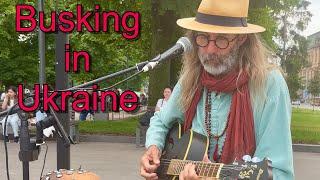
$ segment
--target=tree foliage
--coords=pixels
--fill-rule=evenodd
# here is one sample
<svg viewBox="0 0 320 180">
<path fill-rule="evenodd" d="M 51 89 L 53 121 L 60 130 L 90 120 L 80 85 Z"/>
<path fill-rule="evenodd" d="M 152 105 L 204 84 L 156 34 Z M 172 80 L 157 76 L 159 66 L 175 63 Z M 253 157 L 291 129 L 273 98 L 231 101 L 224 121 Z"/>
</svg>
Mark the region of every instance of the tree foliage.
<svg viewBox="0 0 320 180">
<path fill-rule="evenodd" d="M 90 80 L 133 66 L 137 63 L 148 59 L 162 52 L 176 42 L 179 37 L 183 36 L 183 30 L 176 25 L 176 19 L 194 16 L 201 0 L 159 0 L 118 0 L 116 1 L 98 1 L 102 11 L 116 11 L 121 15 L 128 10 L 141 12 L 141 33 L 139 39 L 132 41 L 128 41 L 119 34 L 112 31 L 105 33 L 72 32 L 69 37 L 72 50 L 85 50 L 90 53 L 92 62 L 91 67 L 91 73 L 82 72 L 75 74 L 70 73 L 70 79 L 79 83 Z M 267 31 L 261 34 L 264 40 L 282 59 L 282 67 L 286 70 L 289 89 L 294 92 L 297 87 L 301 87 L 297 75 L 302 66 L 306 64 L 307 52 L 307 40 L 300 34 L 310 20 L 311 14 L 306 10 L 310 3 L 305 0 L 271 0 L 267 1 L 251 0 L 249 11 L 248 22 L 266 27 Z M 5 85 L 24 83 L 30 86 L 38 81 L 39 60 L 38 55 L 38 31 L 26 34 L 15 33 L 15 6 L 18 1 L 2 0 L 0 4 L 0 63 L 1 83 Z M 149 82 L 150 96 L 155 99 L 150 103 L 155 103 L 156 99 L 160 97 L 162 88 L 167 85 L 173 86 L 177 80 L 181 64 L 177 60 L 160 66 L 151 74 Z M 75 12 L 76 4 L 82 4 L 85 11 L 92 10 L 97 2 L 86 0 L 65 0 L 63 1 L 45 1 L 46 18 L 49 19 L 51 11 L 57 9 Z M 55 44 L 54 39 L 56 34 L 46 34 L 46 76 L 48 84 L 54 84 L 55 78 Z M 135 78 L 128 82 L 129 88 L 137 90 L 146 80 L 146 75 Z M 114 83 L 127 76 L 123 76 L 100 84 L 104 87 Z M 24 0 L 18 2 L 30 4 L 37 8 L 37 3 Z M 126 88 L 126 84 L 120 86 L 120 88 Z"/>
<path fill-rule="evenodd" d="M 275 52 L 281 59 L 281 65 L 287 74 L 286 78 L 291 97 L 294 99 L 298 97 L 297 92 L 301 87 L 302 89 L 301 80 L 298 75 L 299 72 L 303 67 L 308 65 L 307 60 L 308 55 L 307 54 L 308 45 L 307 40 L 303 35 L 302 37 L 302 31 L 305 30 L 310 20 L 312 15 L 307 9 L 310 4 L 307 0 L 270 0 L 266 1 L 252 0 L 250 2 L 250 9 L 258 8 L 262 7 L 268 9 L 270 14 L 270 24 L 265 25 L 263 26 L 268 26 L 272 25 L 274 32 L 272 33 L 267 31 L 266 33 L 272 35 L 264 38 L 272 48 Z M 261 17 L 257 17 L 257 19 L 261 19 Z M 250 17 L 256 17 L 255 15 Z"/>
<path fill-rule="evenodd" d="M 309 85 L 309 92 L 315 97 L 319 96 L 320 94 L 320 71 L 317 71 L 312 79 L 310 80 Z"/>
<path fill-rule="evenodd" d="M 150 19 L 148 16 L 150 9 L 145 1 L 141 0 L 121 1 L 103 1 L 99 2 L 101 11 L 117 11 L 120 16 L 126 11 L 137 11 L 142 15 L 141 22 L 141 30 L 140 37 L 133 41 L 125 39 L 119 34 L 112 31 L 105 33 L 91 33 L 87 32 L 79 33 L 74 31 L 69 36 L 72 51 L 79 51 L 81 50 L 88 51 L 91 56 L 91 73 L 84 73 L 83 66 L 80 73 L 69 73 L 70 80 L 74 80 L 79 83 L 110 74 L 132 66 L 139 62 L 144 61 L 150 56 L 147 50 L 150 46 L 150 41 L 151 35 L 150 30 Z M 38 71 L 39 67 L 38 48 L 38 34 L 37 30 L 26 34 L 20 34 L 15 31 L 15 9 L 16 1 L 4 0 L 0 2 L 1 17 L 0 15 L 0 38 L 1 42 L 0 47 L 0 63 L 1 83 L 7 86 L 21 83 L 25 83 L 30 86 L 38 82 Z M 45 5 L 46 23 L 50 23 L 51 12 L 58 8 L 58 12 L 63 10 L 75 12 L 76 4 L 82 4 L 85 11 L 92 11 L 96 2 L 85 0 L 65 0 L 63 1 L 44 1 Z M 55 33 L 50 34 L 46 34 L 46 73 L 47 83 L 54 84 L 55 80 Z M 127 83 L 130 89 L 138 90 L 146 76 L 138 76 Z M 101 84 L 101 86 L 108 86 L 126 77 L 126 75 Z M 36 2 L 30 2 L 26 0 L 21 0 L 20 3 L 29 4 L 37 8 Z M 113 21 L 108 25 L 112 30 Z M 118 87 L 126 88 L 127 84 Z"/>
<path fill-rule="evenodd" d="M 138 12 L 141 14 L 141 36 L 136 40 L 128 40 L 123 38 L 122 35 L 113 31 L 113 21 L 109 24 L 110 32 L 108 33 L 87 33 L 89 32 L 80 33 L 76 32 L 71 35 L 70 40 L 71 47 L 75 50 L 86 50 L 90 53 L 92 62 L 91 67 L 93 72 L 89 73 L 72 74 L 72 79 L 81 82 L 87 81 L 109 74 L 113 73 L 126 68 L 134 66 L 136 63 L 147 60 L 149 56 L 149 52 L 147 50 L 150 46 L 150 38 L 151 36 L 149 23 L 151 19 L 146 15 L 151 13 L 150 12 L 149 4 L 142 0 L 131 0 L 129 1 L 102 1 L 98 3 L 103 11 L 108 11 L 112 10 L 117 12 L 121 15 L 128 10 Z M 97 3 L 92 1 L 82 0 L 69 4 L 68 9 L 74 11 L 77 4 L 82 4 L 85 10 L 92 10 Z M 129 85 L 130 89 L 138 90 L 145 76 L 141 76 L 130 80 Z M 103 86 L 108 86 L 126 77 L 125 76 L 100 84 Z M 118 87 L 125 88 L 126 84 Z"/>
<path fill-rule="evenodd" d="M 29 80 L 33 81 L 38 77 L 34 77 L 35 72 L 36 74 L 38 61 L 34 51 L 37 47 L 35 39 L 32 35 L 28 36 L 25 36 L 26 40 L 21 42 L 22 35 L 21 37 L 15 30 L 15 5 L 16 5 L 14 1 L 5 0 L 0 2 L 0 27 L 0 41 L 1 39 L 0 48 L 0 62 L 1 66 L 0 70 L 1 78 L 1 83 L 5 85 L 23 83 Z"/>
<path fill-rule="evenodd" d="M 315 102 L 315 98 L 320 96 L 320 72 L 319 70 L 317 71 L 316 72 L 313 78 L 313 79 L 310 80 L 309 85 L 309 91 L 313 96 L 313 109 L 314 111 Z"/>
<path fill-rule="evenodd" d="M 289 90 L 292 98 L 297 98 L 297 90 L 302 87 L 300 77 L 299 79 L 298 74 L 303 67 L 308 65 L 307 60 L 308 55 L 307 52 L 308 46 L 307 39 L 302 35 L 302 31 L 305 30 L 312 15 L 307 9 L 311 2 L 304 0 L 283 0 L 279 2 L 278 7 L 274 11 L 274 15 L 279 25 L 279 33 L 276 37 L 279 43 L 278 54 L 281 58 L 281 64 L 283 68 L 287 74 L 287 81 Z"/>
</svg>

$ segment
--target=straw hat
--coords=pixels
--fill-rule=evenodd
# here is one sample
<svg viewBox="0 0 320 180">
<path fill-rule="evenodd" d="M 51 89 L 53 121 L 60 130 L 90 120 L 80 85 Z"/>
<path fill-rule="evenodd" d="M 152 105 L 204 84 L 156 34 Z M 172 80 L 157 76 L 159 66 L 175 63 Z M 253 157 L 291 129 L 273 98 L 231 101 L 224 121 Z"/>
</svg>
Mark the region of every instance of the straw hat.
<svg viewBox="0 0 320 180">
<path fill-rule="evenodd" d="M 247 23 L 248 10 L 249 4 L 249 0 L 202 0 L 197 12 L 196 17 L 179 19 L 177 20 L 177 24 L 182 27 L 188 29 L 196 31 L 204 32 L 232 34 L 243 34 L 256 33 L 265 31 L 265 28 L 257 25 Z"/>
</svg>

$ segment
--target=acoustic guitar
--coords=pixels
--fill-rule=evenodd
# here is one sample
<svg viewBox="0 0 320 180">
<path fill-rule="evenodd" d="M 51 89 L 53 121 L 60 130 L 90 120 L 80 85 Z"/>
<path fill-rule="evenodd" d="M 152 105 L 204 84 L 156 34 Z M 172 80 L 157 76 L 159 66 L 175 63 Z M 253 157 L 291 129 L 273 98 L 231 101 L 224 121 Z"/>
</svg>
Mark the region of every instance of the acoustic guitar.
<svg viewBox="0 0 320 180">
<path fill-rule="evenodd" d="M 158 177 L 162 180 L 170 180 L 179 179 L 178 177 L 181 172 L 186 164 L 191 163 L 195 165 L 196 172 L 198 176 L 204 179 L 216 180 L 220 179 L 227 180 L 239 179 L 254 180 L 267 180 L 272 179 L 271 161 L 266 158 L 262 161 L 258 162 L 249 161 L 235 162 L 233 164 L 213 163 L 204 162 L 202 161 L 205 154 L 207 154 L 209 143 L 208 137 L 190 130 L 186 132 L 182 135 L 181 127 L 180 124 L 175 124 L 168 133 L 165 146 L 160 159 L 160 165 L 157 170 Z"/>
</svg>

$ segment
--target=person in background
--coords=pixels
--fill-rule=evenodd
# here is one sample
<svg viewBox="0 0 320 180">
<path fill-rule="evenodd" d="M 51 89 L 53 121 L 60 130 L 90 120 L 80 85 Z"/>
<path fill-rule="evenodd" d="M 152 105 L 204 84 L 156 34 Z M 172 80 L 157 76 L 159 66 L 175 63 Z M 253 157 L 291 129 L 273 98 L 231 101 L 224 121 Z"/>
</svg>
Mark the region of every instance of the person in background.
<svg viewBox="0 0 320 180">
<path fill-rule="evenodd" d="M 12 86 L 11 85 L 8 89 L 3 102 L 2 105 L 2 110 L 6 110 L 12 107 L 17 101 L 17 97 L 16 88 Z M 18 143 L 19 139 L 19 132 L 18 134 L 20 124 L 20 120 L 17 114 L 15 113 L 16 114 L 9 115 L 7 121 L 7 129 L 5 130 L 8 130 L 8 124 L 10 124 L 12 128 L 14 135 L 14 142 Z M 8 134 L 4 130 L 5 124 L 4 126 L 5 120 L 7 118 L 3 118 L 2 123 L 3 132 L 4 138 L 6 142 L 9 142 Z"/>
<path fill-rule="evenodd" d="M 87 115 L 90 113 L 93 117 L 94 113 L 92 106 L 93 106 L 92 98 L 90 97 L 89 101 L 90 99 L 89 106 L 89 110 L 82 110 L 80 113 L 79 120 L 81 121 L 85 121 L 87 117 Z M 91 96 L 93 91 L 92 90 L 88 90 L 89 95 Z"/>
<path fill-rule="evenodd" d="M 155 111 L 160 111 L 160 109 L 164 108 L 166 106 L 167 102 L 169 99 L 172 92 L 172 88 L 168 86 L 164 88 L 163 93 L 163 98 L 158 100 L 155 108 Z"/>
<path fill-rule="evenodd" d="M 139 100 L 140 100 L 140 103 L 142 106 L 146 106 L 147 104 L 147 98 L 145 94 L 143 93 L 141 93 Z"/>
</svg>

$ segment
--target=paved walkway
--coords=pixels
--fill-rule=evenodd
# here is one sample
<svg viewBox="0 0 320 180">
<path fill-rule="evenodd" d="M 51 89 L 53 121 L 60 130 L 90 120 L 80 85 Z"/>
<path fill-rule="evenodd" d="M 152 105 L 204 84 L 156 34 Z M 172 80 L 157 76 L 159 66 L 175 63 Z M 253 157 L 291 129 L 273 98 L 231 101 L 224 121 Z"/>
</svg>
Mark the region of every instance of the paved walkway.
<svg viewBox="0 0 320 180">
<path fill-rule="evenodd" d="M 118 143 L 82 143 L 71 146 L 71 168 L 76 169 L 81 166 L 84 169 L 93 172 L 101 177 L 101 180 L 132 180 L 141 179 L 138 172 L 139 159 L 143 152 L 143 148 L 136 148 L 134 144 Z M 13 143 L 8 144 L 9 157 L 10 179 L 13 180 L 22 180 L 22 165 L 18 158 L 19 146 L 20 145 Z M 39 179 L 43 162 L 45 150 L 46 146 L 42 146 L 42 150 L 38 160 L 30 163 L 30 180 Z M 56 143 L 49 143 L 49 148 L 44 173 L 56 169 Z M 6 180 L 4 146 L 3 141 L 0 141 L 0 180 Z"/>
<path fill-rule="evenodd" d="M 139 159 L 143 152 L 144 148 L 136 148 L 134 144 L 120 143 L 83 142 L 82 143 L 71 146 L 71 167 L 75 169 L 79 168 L 80 164 L 85 169 L 93 172 L 99 175 L 102 180 L 112 179 L 121 180 L 141 180 L 141 179 L 138 173 Z M 294 152 L 294 158 L 296 177 L 297 180 L 303 180 L 307 179 L 309 180 L 318 179 L 320 176 L 319 166 L 320 168 L 320 153 L 308 153 Z M 18 158 L 19 145 L 14 143 L 8 144 L 9 156 L 9 164 L 11 180 L 22 180 L 22 166 Z M 49 149 L 44 173 L 56 169 L 56 143 L 49 143 Z M 44 145 L 38 160 L 30 163 L 30 180 L 37 179 L 40 175 L 45 149 Z M 0 180 L 6 180 L 5 161 L 4 148 L 3 141 L 0 141 Z"/>
</svg>

